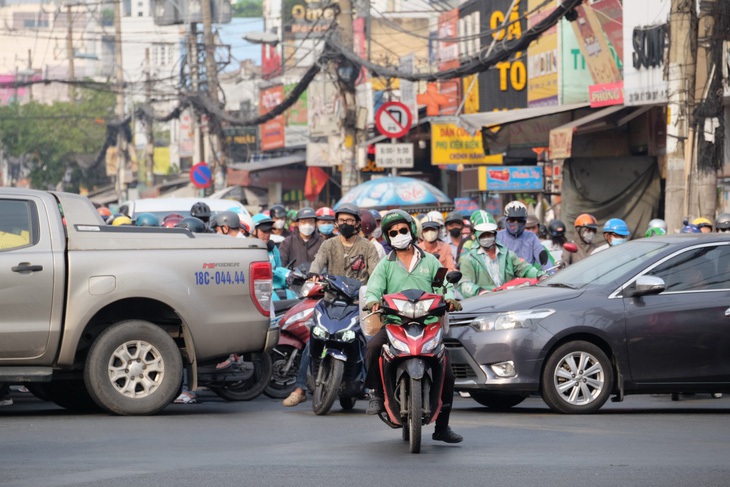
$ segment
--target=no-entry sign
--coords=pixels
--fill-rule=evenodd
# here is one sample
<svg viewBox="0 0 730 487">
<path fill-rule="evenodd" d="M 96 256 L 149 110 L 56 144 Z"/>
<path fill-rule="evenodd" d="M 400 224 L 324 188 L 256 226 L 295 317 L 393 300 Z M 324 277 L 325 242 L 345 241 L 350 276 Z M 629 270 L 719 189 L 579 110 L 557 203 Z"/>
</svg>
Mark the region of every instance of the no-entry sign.
<svg viewBox="0 0 730 487">
<path fill-rule="evenodd" d="M 383 104 L 376 114 L 375 119 L 376 126 L 380 133 L 391 138 L 400 138 L 407 134 L 411 127 L 412 123 L 412 114 L 406 105 L 397 101 L 392 101 Z"/>
<path fill-rule="evenodd" d="M 200 189 L 207 188 L 211 185 L 211 171 L 208 165 L 204 162 L 201 162 L 191 167 L 190 173 L 190 179 L 192 183 L 195 187 Z"/>
</svg>

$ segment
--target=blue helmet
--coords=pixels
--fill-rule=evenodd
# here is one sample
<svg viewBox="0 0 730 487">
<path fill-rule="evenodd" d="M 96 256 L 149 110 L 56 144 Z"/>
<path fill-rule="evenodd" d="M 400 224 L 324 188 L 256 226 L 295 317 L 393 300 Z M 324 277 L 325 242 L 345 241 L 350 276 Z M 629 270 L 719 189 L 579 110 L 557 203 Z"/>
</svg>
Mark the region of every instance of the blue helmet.
<svg viewBox="0 0 730 487">
<path fill-rule="evenodd" d="M 614 233 L 621 236 L 630 236 L 630 231 L 627 225 L 623 220 L 617 218 L 612 218 L 605 222 L 603 229 L 603 233 Z"/>
<path fill-rule="evenodd" d="M 689 222 L 688 220 L 684 220 L 683 223 L 683 227 L 680 232 L 680 233 L 684 234 L 689 233 L 702 233 L 702 232 L 699 226 Z"/>
</svg>

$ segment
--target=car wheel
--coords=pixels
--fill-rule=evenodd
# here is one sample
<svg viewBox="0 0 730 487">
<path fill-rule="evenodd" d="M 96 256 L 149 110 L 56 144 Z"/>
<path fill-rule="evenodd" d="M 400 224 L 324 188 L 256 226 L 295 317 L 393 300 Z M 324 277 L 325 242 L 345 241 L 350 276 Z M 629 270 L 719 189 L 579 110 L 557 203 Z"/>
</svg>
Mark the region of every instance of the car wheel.
<svg viewBox="0 0 730 487">
<path fill-rule="evenodd" d="M 526 396 L 517 394 L 504 394 L 482 391 L 470 391 L 470 395 L 476 402 L 493 410 L 500 411 L 505 411 L 523 402 L 526 398 Z"/>
<path fill-rule="evenodd" d="M 607 400 L 611 392 L 613 385 L 614 375 L 611 363 L 605 353 L 597 346 L 591 343 L 583 341 L 576 341 L 564 344 L 554 351 L 547 360 L 542 377 L 542 398 L 553 411 L 568 414 L 581 414 L 592 413 L 600 409 Z"/>
<path fill-rule="evenodd" d="M 182 379 L 182 360 L 179 349 L 171 337 L 161 328 L 149 322 L 138 320 L 130 320 L 117 323 L 103 331 L 92 344 L 85 364 L 84 379 L 90 395 L 100 406 L 113 413 L 123 415 L 144 415 L 153 414 L 161 410 L 173 401 L 179 389 Z"/>
</svg>

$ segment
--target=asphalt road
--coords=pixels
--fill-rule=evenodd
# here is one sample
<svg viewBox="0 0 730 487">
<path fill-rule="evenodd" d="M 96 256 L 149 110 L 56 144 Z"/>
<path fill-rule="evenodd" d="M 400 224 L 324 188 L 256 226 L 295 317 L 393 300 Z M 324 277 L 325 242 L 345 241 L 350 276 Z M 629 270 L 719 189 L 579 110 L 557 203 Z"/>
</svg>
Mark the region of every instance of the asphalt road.
<svg viewBox="0 0 730 487">
<path fill-rule="evenodd" d="M 597 414 L 589 416 L 564 416 L 552 413 L 539 398 L 532 398 L 507 413 L 493 413 L 467 398 L 456 398 L 451 424 L 466 440 L 458 446 L 431 441 L 432 426 L 424 427 L 422 453 L 411 455 L 398 430 L 392 430 L 375 418 L 364 415 L 365 403 L 360 401 L 353 412 L 341 412 L 337 403 L 330 414 L 321 418 L 311 413 L 311 400 L 294 408 L 284 408 L 279 402 L 263 397 L 247 403 L 228 403 L 207 395 L 203 404 L 171 405 L 155 417 L 116 417 L 103 414 L 82 415 L 71 413 L 26 394 L 14 393 L 16 405 L 0 408 L 0 486 L 254 486 L 398 485 L 495 486 L 618 486 L 730 486 L 730 395 L 716 400 L 702 394 L 672 402 L 668 396 L 632 396 L 622 403 L 609 403 Z"/>
</svg>

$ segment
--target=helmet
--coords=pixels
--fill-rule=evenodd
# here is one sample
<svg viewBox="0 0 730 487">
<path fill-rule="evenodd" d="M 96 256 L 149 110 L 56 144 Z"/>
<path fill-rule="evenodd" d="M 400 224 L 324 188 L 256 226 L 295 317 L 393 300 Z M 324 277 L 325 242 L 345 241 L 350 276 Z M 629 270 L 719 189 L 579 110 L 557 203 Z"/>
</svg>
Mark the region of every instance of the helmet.
<svg viewBox="0 0 730 487">
<path fill-rule="evenodd" d="M 178 213 L 170 213 L 163 218 L 163 222 L 167 221 L 169 219 L 176 219 L 180 220 L 185 217 L 182 215 Z"/>
<path fill-rule="evenodd" d="M 502 230 L 503 229 L 505 228 L 505 217 L 500 217 L 497 221 L 498 229 Z"/>
<path fill-rule="evenodd" d="M 427 212 L 426 217 L 430 217 L 430 221 L 434 221 L 439 223 L 440 225 L 444 225 L 445 221 L 442 213 L 438 211 L 434 210 Z M 422 223 L 425 220 L 421 219 Z"/>
<path fill-rule="evenodd" d="M 100 207 L 96 209 L 98 213 L 102 218 L 105 222 L 112 216 L 112 214 L 108 207 Z"/>
<path fill-rule="evenodd" d="M 209 206 L 204 202 L 198 202 L 193 204 L 190 211 L 190 216 L 198 218 L 204 222 L 209 221 L 211 214 L 211 210 Z"/>
<path fill-rule="evenodd" d="M 649 237 L 665 235 L 666 233 L 662 228 L 656 227 L 651 227 L 645 232 L 645 237 Z"/>
<path fill-rule="evenodd" d="M 159 227 L 160 223 L 158 217 L 151 213 L 141 213 L 136 217 L 135 221 L 135 225 L 138 226 L 155 227 Z"/>
<path fill-rule="evenodd" d="M 272 218 L 267 215 L 263 213 L 259 213 L 259 214 L 254 215 L 252 219 L 256 228 L 260 226 L 273 225 L 274 222 Z"/>
<path fill-rule="evenodd" d="M 450 212 L 445 216 L 447 217 L 443 220 L 443 224 L 455 223 L 459 222 L 463 224 L 463 218 L 464 218 L 460 213 L 456 212 Z"/>
<path fill-rule="evenodd" d="M 680 231 L 680 233 L 702 233 L 699 227 L 693 224 L 689 224 L 688 220 L 684 220 L 683 223 L 683 227 Z"/>
<path fill-rule="evenodd" d="M 702 217 L 694 219 L 692 223 L 692 224 L 696 226 L 701 229 L 704 227 L 708 227 L 712 230 L 712 223 L 709 219 Z"/>
<path fill-rule="evenodd" d="M 194 233 L 206 233 L 206 228 L 205 224 L 200 218 L 194 217 L 186 217 L 176 224 L 174 228 L 185 228 Z"/>
<path fill-rule="evenodd" d="M 629 229 L 627 225 L 623 220 L 616 218 L 612 218 L 607 221 L 604 225 L 603 230 L 604 233 L 614 233 L 618 235 L 625 236 L 631 235 Z"/>
<path fill-rule="evenodd" d="M 286 208 L 282 205 L 276 204 L 278 205 L 274 205 L 269 209 L 269 213 L 272 219 L 282 218 L 286 218 L 287 217 L 287 213 Z"/>
<path fill-rule="evenodd" d="M 128 216 L 124 215 L 118 215 L 113 219 L 112 224 L 112 226 L 133 225 L 132 221 Z"/>
<path fill-rule="evenodd" d="M 666 234 L 667 230 L 667 226 L 666 222 L 662 219 L 656 218 L 657 219 L 652 219 L 648 224 L 648 229 L 654 228 L 658 228 L 662 229 Z"/>
<path fill-rule="evenodd" d="M 335 211 L 328 207 L 321 207 L 316 212 L 316 219 L 320 220 L 335 221 Z"/>
<path fill-rule="evenodd" d="M 548 224 L 547 228 L 548 234 L 552 237 L 560 237 L 565 236 L 565 225 L 561 220 L 554 219 Z"/>
<path fill-rule="evenodd" d="M 586 227 L 594 229 L 597 229 L 598 225 L 596 218 L 592 215 L 585 213 L 578 216 L 575 221 L 574 226 L 577 228 L 582 227 Z"/>
<path fill-rule="evenodd" d="M 512 201 L 505 206 L 504 213 L 505 218 L 527 218 L 527 208 L 522 202 L 518 201 Z"/>
<path fill-rule="evenodd" d="M 355 205 L 351 203 L 344 203 L 340 205 L 335 210 L 335 216 L 341 213 L 348 214 L 354 216 L 359 222 L 360 218 L 359 208 Z"/>
<path fill-rule="evenodd" d="M 293 220 L 298 221 L 302 219 L 316 219 L 316 215 L 315 210 L 309 207 L 304 207 L 297 211 L 295 216 Z"/>
<path fill-rule="evenodd" d="M 728 229 L 730 229 L 730 214 L 726 213 L 725 213 L 718 215 L 715 222 L 715 226 L 716 230 L 723 229 L 723 230 Z"/>
<path fill-rule="evenodd" d="M 438 231 L 442 225 L 438 219 L 432 217 L 430 214 L 434 212 L 430 212 L 420 220 L 421 226 L 421 231 L 428 229 L 435 229 Z"/>
<path fill-rule="evenodd" d="M 382 217 L 379 211 L 377 210 L 372 209 L 368 210 L 373 216 L 376 221 L 376 222 L 380 222 L 382 219 Z"/>
<path fill-rule="evenodd" d="M 498 226 L 492 215 L 485 211 L 481 210 L 486 215 L 484 219 L 474 224 L 474 231 L 477 238 L 484 232 L 498 232 Z"/>
<path fill-rule="evenodd" d="M 526 222 L 526 227 L 535 227 L 540 225 L 539 219 L 534 215 L 530 213 L 527 217 Z"/>
<path fill-rule="evenodd" d="M 412 238 L 415 239 L 418 232 L 416 224 L 413 218 L 406 212 L 402 210 L 397 209 L 388 211 L 382 218 L 381 226 L 383 231 L 383 235 L 387 243 L 390 244 L 390 237 L 388 233 L 389 228 L 398 223 L 405 223 L 409 226 Z"/>
<path fill-rule="evenodd" d="M 374 231 L 377 226 L 375 219 L 368 209 L 360 209 L 361 223 L 362 221 L 361 228 L 363 233 L 368 236 Z"/>
<path fill-rule="evenodd" d="M 240 219 L 237 213 L 230 211 L 224 211 L 222 212 L 218 212 L 212 220 L 210 225 L 213 229 L 220 226 L 227 226 L 230 228 L 237 229 L 241 228 Z"/>
<path fill-rule="evenodd" d="M 172 215 L 167 215 L 163 220 L 161 227 L 172 228 L 174 227 L 183 219 L 181 215 L 175 214 L 170 214 Z"/>
</svg>

